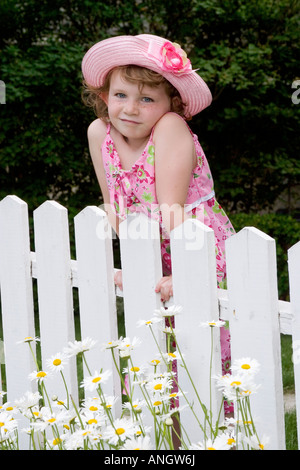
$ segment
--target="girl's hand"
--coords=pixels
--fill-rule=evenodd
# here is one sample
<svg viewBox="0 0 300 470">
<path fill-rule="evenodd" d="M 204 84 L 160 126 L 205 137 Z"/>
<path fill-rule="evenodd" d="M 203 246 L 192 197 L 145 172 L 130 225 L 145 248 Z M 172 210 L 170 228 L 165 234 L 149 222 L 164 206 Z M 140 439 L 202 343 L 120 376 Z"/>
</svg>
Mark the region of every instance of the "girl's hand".
<svg viewBox="0 0 300 470">
<path fill-rule="evenodd" d="M 123 290 L 122 276 L 122 272 L 123 271 L 119 270 L 115 273 L 114 277 L 114 281 L 117 287 L 121 290 Z"/>
<path fill-rule="evenodd" d="M 161 301 L 164 302 L 168 301 L 173 295 L 173 293 L 172 274 L 168 276 L 164 276 L 157 284 L 155 290 L 155 292 L 159 293 L 160 291 L 161 297 Z"/>
</svg>

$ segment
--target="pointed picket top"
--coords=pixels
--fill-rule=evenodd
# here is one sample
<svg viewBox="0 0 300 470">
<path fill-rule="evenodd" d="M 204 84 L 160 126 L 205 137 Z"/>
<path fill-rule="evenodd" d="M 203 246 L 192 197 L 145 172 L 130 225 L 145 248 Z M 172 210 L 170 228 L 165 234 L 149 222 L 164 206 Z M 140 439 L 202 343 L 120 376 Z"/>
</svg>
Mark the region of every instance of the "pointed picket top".
<svg viewBox="0 0 300 470">
<path fill-rule="evenodd" d="M 278 308 L 276 253 L 275 240 L 261 231 L 253 227 L 246 227 L 226 241 L 227 275 L 227 282 L 229 302 L 229 322 L 231 337 L 231 352 L 233 361 L 245 357 L 249 357 L 258 361 L 260 365 L 260 370 L 255 378 L 255 382 L 261 386 L 259 392 L 252 397 L 252 410 L 255 416 L 259 417 L 258 429 L 260 435 L 264 434 L 269 435 L 272 449 L 285 449 L 285 443 L 283 389 L 282 385 L 280 331 Z"/>
</svg>

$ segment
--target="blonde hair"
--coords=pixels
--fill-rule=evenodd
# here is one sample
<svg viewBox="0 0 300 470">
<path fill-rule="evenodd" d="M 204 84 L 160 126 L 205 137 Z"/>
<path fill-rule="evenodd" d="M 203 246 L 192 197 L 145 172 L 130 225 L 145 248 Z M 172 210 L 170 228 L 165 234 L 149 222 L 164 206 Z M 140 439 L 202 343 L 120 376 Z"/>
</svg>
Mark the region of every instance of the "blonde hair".
<svg viewBox="0 0 300 470">
<path fill-rule="evenodd" d="M 82 99 L 85 105 L 93 109 L 97 117 L 108 123 L 108 111 L 107 106 L 101 98 L 101 93 L 107 93 L 109 90 L 111 76 L 114 70 L 119 69 L 123 79 L 131 83 L 137 83 L 141 91 L 144 86 L 157 87 L 162 84 L 165 88 L 165 90 L 171 101 L 171 110 L 187 120 L 191 119 L 191 117 L 185 115 L 185 106 L 177 89 L 161 75 L 149 69 L 134 65 L 127 65 L 112 69 L 106 76 L 103 86 L 99 87 L 93 87 L 83 81 Z"/>
</svg>

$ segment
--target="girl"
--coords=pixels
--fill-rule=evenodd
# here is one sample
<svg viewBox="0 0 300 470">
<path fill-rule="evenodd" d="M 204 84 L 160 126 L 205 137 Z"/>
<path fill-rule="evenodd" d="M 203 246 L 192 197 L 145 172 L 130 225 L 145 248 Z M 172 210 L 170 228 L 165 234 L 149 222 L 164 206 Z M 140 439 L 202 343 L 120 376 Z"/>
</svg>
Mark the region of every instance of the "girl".
<svg viewBox="0 0 300 470">
<path fill-rule="evenodd" d="M 188 58 L 179 45 L 153 35 L 112 37 L 95 44 L 83 57 L 82 70 L 85 82 L 85 103 L 94 108 L 98 118 L 90 124 L 88 131 L 89 149 L 110 221 L 117 234 L 119 222 L 130 212 L 142 212 L 160 221 L 162 261 L 164 277 L 157 283 L 156 292 L 160 293 L 162 301 L 167 301 L 173 293 L 169 235 L 171 230 L 189 217 L 195 217 L 213 229 L 215 233 L 218 287 L 224 286 L 226 275 L 225 252 L 225 239 L 235 232 L 228 218 L 216 200 L 210 171 L 205 155 L 196 137 L 185 122 L 211 104 L 212 97 L 207 85 L 192 67 Z M 226 330 L 221 335 L 224 372 L 227 372 L 226 361 L 230 358 L 228 346 L 230 338 Z M 122 289 L 122 279 L 120 273 L 114 280 Z"/>
</svg>

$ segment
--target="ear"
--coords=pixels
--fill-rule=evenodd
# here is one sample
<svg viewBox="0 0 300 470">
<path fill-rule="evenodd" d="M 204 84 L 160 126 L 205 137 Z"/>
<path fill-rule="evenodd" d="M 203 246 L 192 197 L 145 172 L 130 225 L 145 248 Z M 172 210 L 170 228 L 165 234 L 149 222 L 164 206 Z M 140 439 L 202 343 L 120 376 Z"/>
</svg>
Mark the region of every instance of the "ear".
<svg viewBox="0 0 300 470">
<path fill-rule="evenodd" d="M 106 105 L 108 104 L 108 92 L 100 92 L 98 96 L 103 100 Z"/>
<path fill-rule="evenodd" d="M 171 103 L 172 109 L 175 109 L 179 107 L 181 102 L 181 98 L 178 96 L 176 96 L 172 98 Z"/>
</svg>

